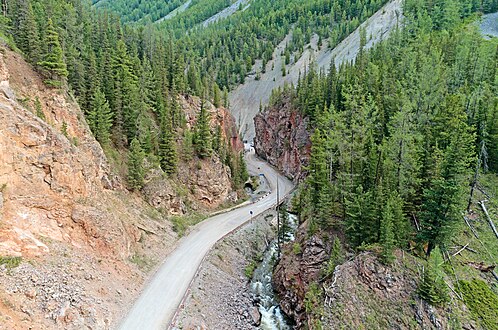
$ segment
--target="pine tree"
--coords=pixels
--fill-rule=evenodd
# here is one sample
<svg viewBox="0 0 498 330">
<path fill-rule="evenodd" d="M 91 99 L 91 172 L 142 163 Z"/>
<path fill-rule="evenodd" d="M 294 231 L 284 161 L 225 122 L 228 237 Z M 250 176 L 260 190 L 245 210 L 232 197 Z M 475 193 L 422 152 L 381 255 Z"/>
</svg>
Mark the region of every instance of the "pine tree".
<svg viewBox="0 0 498 330">
<path fill-rule="evenodd" d="M 327 267 L 325 273 L 325 277 L 327 278 L 331 276 L 335 270 L 336 266 L 341 264 L 344 260 L 344 254 L 342 244 L 340 240 L 337 236 L 335 236 L 333 242 L 331 251 L 329 259 L 327 263 Z"/>
<path fill-rule="evenodd" d="M 47 52 L 43 55 L 43 60 L 37 64 L 47 72 L 49 79 L 47 82 L 48 84 L 56 86 L 61 86 L 64 77 L 68 77 L 68 73 L 66 65 L 64 61 L 62 49 L 59 40 L 59 36 L 53 24 L 51 19 L 49 18 L 47 25 L 45 37 L 45 44 L 47 48 Z"/>
<path fill-rule="evenodd" d="M 395 246 L 399 241 L 396 240 L 396 236 L 403 236 L 405 234 L 400 234 L 396 235 L 396 232 L 404 231 L 402 227 L 400 229 L 400 224 L 404 225 L 402 209 L 402 201 L 396 193 L 392 193 L 383 209 L 380 225 L 380 241 L 382 248 L 382 260 L 386 263 L 390 263 L 394 259 L 393 250 Z"/>
<path fill-rule="evenodd" d="M 229 108 L 229 100 L 228 91 L 226 87 L 224 87 L 223 92 L 223 105 L 225 108 Z"/>
<path fill-rule="evenodd" d="M 442 256 L 440 249 L 437 247 L 431 255 L 424 270 L 423 276 L 418 288 L 418 292 L 419 296 L 431 305 L 438 306 L 445 304 L 449 299 L 447 286 L 444 281 L 444 273 L 442 269 L 442 266 L 444 262 Z"/>
<path fill-rule="evenodd" d="M 21 1 L 19 5 L 18 18 L 17 16 L 18 24 L 18 30 L 16 31 L 17 39 L 17 44 L 19 47 L 27 57 L 28 61 L 32 63 L 37 63 L 41 54 L 40 41 L 38 30 L 35 19 L 31 2 L 27 1 Z"/>
<path fill-rule="evenodd" d="M 210 127 L 210 115 L 206 108 L 203 100 L 201 100 L 201 106 L 198 118 L 195 127 L 194 145 L 197 153 L 200 158 L 206 158 L 210 156 L 212 151 L 212 145 Z"/>
<path fill-rule="evenodd" d="M 139 190 L 143 187 L 144 183 L 144 177 L 145 173 L 143 163 L 145 156 L 139 141 L 136 138 L 131 141 L 128 162 L 128 182 L 130 189 L 135 190 Z"/>
<path fill-rule="evenodd" d="M 213 101 L 213 105 L 217 108 L 219 108 L 221 105 L 221 93 L 220 89 L 216 83 L 215 82 L 213 89 L 214 87 L 213 94 L 214 94 Z"/>
<path fill-rule="evenodd" d="M 214 151 L 219 155 L 222 147 L 223 142 L 222 131 L 221 125 L 217 125 L 216 129 L 212 142 L 212 146 Z"/>
<path fill-rule="evenodd" d="M 123 40 L 118 40 L 115 53 L 112 59 L 112 69 L 113 73 L 112 80 L 112 85 L 113 89 L 109 101 L 114 114 L 114 140 L 119 145 L 125 145 L 136 136 L 136 121 L 141 107 L 139 89 L 137 85 L 137 78 L 132 71 L 132 64 L 129 57 L 126 46 Z"/>
<path fill-rule="evenodd" d="M 355 192 L 350 198 L 350 200 L 346 200 L 346 233 L 352 245 L 356 248 L 366 241 L 366 237 L 371 236 L 372 229 L 369 225 L 369 218 L 371 215 L 371 209 L 370 205 L 371 201 L 371 192 L 364 192 L 363 188 L 360 184 L 357 188 Z"/>
<path fill-rule="evenodd" d="M 161 121 L 161 134 L 159 148 L 159 152 L 161 167 L 166 174 L 170 175 L 176 172 L 178 159 L 176 148 L 175 133 L 172 128 L 171 119 L 164 115 Z"/>
<path fill-rule="evenodd" d="M 239 155 L 238 163 L 239 173 L 239 178 L 242 186 L 247 180 L 248 180 L 249 176 L 246 163 L 244 159 L 244 154 L 241 152 Z"/>
<path fill-rule="evenodd" d="M 112 113 L 108 103 L 103 92 L 98 89 L 93 96 L 91 104 L 91 108 L 89 112 L 87 117 L 88 123 L 96 139 L 102 144 L 107 144 L 109 141 L 111 128 L 113 124 Z"/>
<path fill-rule="evenodd" d="M 467 117 L 457 97 L 451 97 L 447 100 L 445 112 L 435 119 L 438 124 L 436 128 L 438 133 L 436 137 L 438 141 L 433 153 L 431 181 L 430 186 L 424 190 L 421 220 L 422 229 L 419 233 L 419 239 L 429 243 L 427 253 L 429 255 L 435 246 L 445 247 L 457 226 L 461 221 L 461 211 L 464 207 L 464 183 L 474 156 L 475 137 L 467 123 Z M 439 146 L 446 149 L 440 151 Z"/>
</svg>

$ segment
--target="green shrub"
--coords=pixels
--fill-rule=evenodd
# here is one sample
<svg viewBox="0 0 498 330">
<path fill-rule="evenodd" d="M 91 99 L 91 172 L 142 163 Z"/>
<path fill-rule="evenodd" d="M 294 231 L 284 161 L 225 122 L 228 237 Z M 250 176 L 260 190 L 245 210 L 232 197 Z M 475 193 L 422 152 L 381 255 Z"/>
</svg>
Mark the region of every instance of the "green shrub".
<svg viewBox="0 0 498 330">
<path fill-rule="evenodd" d="M 244 271 L 247 278 L 250 279 L 253 277 L 255 269 L 257 268 L 257 264 L 256 261 L 253 260 L 246 266 Z"/>
<path fill-rule="evenodd" d="M 180 237 L 184 235 L 187 230 L 190 226 L 193 226 L 207 218 L 202 214 L 196 213 L 192 214 L 191 214 L 183 216 L 172 216 L 170 219 L 173 225 L 173 229 Z"/>
<path fill-rule="evenodd" d="M 22 260 L 22 258 L 20 257 L 13 257 L 8 256 L 4 257 L 0 257 L 0 265 L 7 265 L 5 266 L 9 269 L 15 268 L 19 266 Z"/>
<path fill-rule="evenodd" d="M 300 244 L 298 243 L 294 243 L 293 246 L 293 253 L 296 255 L 298 255 L 302 253 L 302 249 Z"/>
</svg>

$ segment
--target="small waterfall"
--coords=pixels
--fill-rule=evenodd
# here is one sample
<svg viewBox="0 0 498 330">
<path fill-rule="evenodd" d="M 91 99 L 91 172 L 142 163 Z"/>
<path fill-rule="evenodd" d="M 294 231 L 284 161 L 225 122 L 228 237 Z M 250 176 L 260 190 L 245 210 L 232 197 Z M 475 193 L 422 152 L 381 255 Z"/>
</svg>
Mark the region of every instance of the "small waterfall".
<svg viewBox="0 0 498 330">
<path fill-rule="evenodd" d="M 264 254 L 262 262 L 255 270 L 251 283 L 250 288 L 255 300 L 258 304 L 261 315 L 261 322 L 260 329 L 267 330 L 291 330 L 292 328 L 288 319 L 283 314 L 280 309 L 278 301 L 273 289 L 272 282 L 272 276 L 274 267 L 278 257 L 277 240 L 275 239 L 270 244 Z M 294 240 L 294 234 L 297 228 L 297 216 L 290 214 L 284 221 L 287 221 L 285 228 L 287 229 L 283 235 L 284 242 L 288 242 Z"/>
</svg>

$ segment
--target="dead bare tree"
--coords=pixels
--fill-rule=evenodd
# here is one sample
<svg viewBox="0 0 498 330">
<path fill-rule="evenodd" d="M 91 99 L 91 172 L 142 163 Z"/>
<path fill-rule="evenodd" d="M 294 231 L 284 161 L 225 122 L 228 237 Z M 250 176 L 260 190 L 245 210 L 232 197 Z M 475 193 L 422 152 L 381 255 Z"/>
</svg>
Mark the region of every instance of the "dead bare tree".
<svg viewBox="0 0 498 330">
<path fill-rule="evenodd" d="M 485 205 L 485 201 L 480 201 L 479 204 L 481 207 L 487 218 L 488 222 L 494 233 L 498 240 L 498 230 L 497 230 L 495 225 L 492 220 L 487 210 Z"/>
<path fill-rule="evenodd" d="M 474 191 L 477 185 L 479 176 L 479 172 L 482 164 L 484 163 L 484 167 L 486 170 L 487 164 L 487 152 L 486 147 L 484 139 L 481 143 L 481 148 L 476 166 L 476 167 L 473 179 L 471 186 L 470 196 L 468 201 L 467 212 L 469 212 L 472 203 L 472 199 L 474 194 Z"/>
</svg>

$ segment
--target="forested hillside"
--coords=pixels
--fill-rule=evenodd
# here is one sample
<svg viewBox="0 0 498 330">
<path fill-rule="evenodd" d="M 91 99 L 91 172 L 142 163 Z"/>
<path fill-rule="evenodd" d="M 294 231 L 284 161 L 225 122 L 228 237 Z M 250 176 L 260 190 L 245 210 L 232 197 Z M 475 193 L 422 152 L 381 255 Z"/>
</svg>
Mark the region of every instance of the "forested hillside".
<svg viewBox="0 0 498 330">
<path fill-rule="evenodd" d="M 256 68 L 257 72 L 265 69 L 266 64 L 271 58 L 276 45 L 292 30 L 292 37 L 284 54 L 289 64 L 292 53 L 298 59 L 305 45 L 308 44 L 313 34 L 318 34 L 321 39 L 330 38 L 330 47 L 333 47 L 355 29 L 367 18 L 384 4 L 385 0 L 369 0 L 360 2 L 319 0 L 307 1 L 274 1 L 270 2 L 257 0 L 251 2 L 248 8 L 205 28 L 198 24 L 220 10 L 208 10 L 204 7 L 215 1 L 205 1 L 196 6 L 192 3 L 188 10 L 158 25 L 159 30 L 171 33 L 184 42 L 185 51 L 189 50 L 193 57 L 199 60 L 191 69 L 194 73 L 200 71 L 197 75 L 214 74 L 218 85 L 227 88 L 244 82 L 246 75 L 252 72 L 256 59 L 262 59 L 261 67 Z M 193 29 L 186 36 L 185 33 L 189 29 Z"/>
<path fill-rule="evenodd" d="M 106 150 L 129 150 L 130 165 L 142 152 L 153 164 L 158 163 L 166 174 L 170 175 L 176 172 L 179 156 L 179 147 L 184 150 L 192 150 L 197 157 L 204 158 L 209 157 L 213 150 L 233 171 L 233 178 L 243 172 L 240 159 L 220 137 L 216 128 L 210 131 L 209 124 L 211 120 L 204 111 L 208 104 L 204 101 L 211 101 L 217 108 L 228 102 L 218 89 L 213 90 L 210 77 L 192 79 L 185 71 L 190 56 L 176 45 L 183 43 L 166 38 L 159 32 L 122 25 L 118 17 L 103 11 L 96 11 L 83 1 L 34 1 L 14 1 L 7 6 L 6 16 L 2 16 L 2 30 L 6 39 L 11 40 L 31 64 L 44 74 L 47 84 L 64 89 L 69 88 L 84 111 L 88 123 L 96 138 Z M 201 112 L 196 115 L 201 118 L 191 130 L 180 108 L 179 99 L 180 94 L 198 95 L 202 98 Z M 139 189 L 143 186 L 143 166 L 141 162 L 139 167 L 131 166 L 128 176 L 130 188 Z M 118 162 L 122 161 L 123 153 L 108 152 Z"/>
<path fill-rule="evenodd" d="M 183 0 L 153 0 L 145 1 L 135 0 L 131 1 L 121 0 L 92 0 L 93 5 L 97 8 L 108 10 L 116 14 L 121 18 L 122 22 L 135 22 L 139 21 L 148 22 L 154 22 L 164 17 L 182 5 Z"/>
<path fill-rule="evenodd" d="M 443 306 L 449 301 L 448 288 L 438 274 L 443 258 L 448 262 L 449 254 L 467 228 L 464 219 L 475 218 L 480 205 L 475 191 L 498 174 L 498 43 L 496 39 L 485 41 L 472 21 L 477 19 L 477 12 L 498 10 L 497 1 L 448 1 L 440 2 L 407 0 L 404 7 L 405 27 L 371 51 L 361 51 L 354 65 L 343 65 L 338 70 L 332 65 L 328 74 L 311 69 L 295 88 L 290 86 L 273 94 L 271 106 L 286 108 L 287 104 L 310 120 L 312 146 L 306 178 L 293 205 L 305 223 L 306 233 L 303 244 L 316 245 L 316 236 L 330 242 L 345 235 L 343 243 L 356 251 L 375 251 L 382 262 L 388 265 L 396 259 L 394 252 L 397 248 L 409 250 L 416 256 L 427 256 L 429 260 L 417 295 L 434 306 Z M 308 326 L 319 328 L 325 312 L 321 302 L 319 286 L 308 286 L 305 302 Z M 487 240 L 484 249 L 478 245 L 482 264 L 496 263 L 497 242 L 487 224 L 486 215 L 482 213 Z M 319 283 L 331 277 L 341 258 L 339 244 L 334 242 L 329 262 L 323 266 Z M 463 276 L 468 281 L 494 280 L 490 274 L 469 271 L 468 266 L 463 272 L 447 271 L 450 277 Z M 496 328 L 498 321 L 495 317 L 480 314 L 477 318 L 482 328 Z M 453 281 L 450 287 L 464 295 L 472 294 L 470 286 L 461 289 L 462 282 Z M 391 327 L 405 321 L 391 320 L 389 326 L 379 319 L 370 325 Z M 482 289 L 496 301 L 496 285 L 492 286 L 494 293 L 485 284 Z M 475 301 L 467 297 L 465 301 L 474 314 Z M 287 309 L 294 315 L 296 306 L 291 305 Z M 337 308 L 333 309 L 335 319 L 341 314 Z M 308 257 L 311 250 L 303 252 L 302 258 Z M 467 231 L 465 240 L 471 239 L 472 233 Z M 363 43 L 369 37 L 363 34 Z"/>
<path fill-rule="evenodd" d="M 353 31 L 384 4 L 386 0 L 347 1 L 313 0 L 314 1 L 282 0 L 269 2 L 261 0 L 250 1 L 247 8 L 237 11 L 232 15 L 206 27 L 202 25 L 204 21 L 231 5 L 234 1 L 224 0 L 191 1 L 187 9 L 170 19 L 154 24 L 147 20 L 127 19 L 131 13 L 140 12 L 137 17 L 148 16 L 148 2 L 135 7 L 128 2 L 109 1 L 96 6 L 100 8 L 109 8 L 120 14 L 126 20 L 138 21 L 138 25 L 144 26 L 145 31 L 159 31 L 161 35 L 177 40 L 180 53 L 187 54 L 188 79 L 197 93 L 196 85 L 201 85 L 204 79 L 214 79 L 217 83 L 216 89 L 229 89 L 243 82 L 249 73 L 257 74 L 253 67 L 258 59 L 262 60 L 261 66 L 256 68 L 256 71 L 264 70 L 266 63 L 271 59 L 276 45 L 282 41 L 287 34 L 292 33 L 292 37 L 283 54 L 286 58 L 286 64 L 290 64 L 291 58 L 298 58 L 314 34 L 320 35 L 320 41 L 330 37 L 329 46 L 333 47 Z M 166 7 L 171 6 L 172 2 L 162 4 Z"/>
<path fill-rule="evenodd" d="M 287 89 L 273 99 L 274 103 L 290 94 L 291 102 L 307 116 L 315 129 L 312 138 L 312 152 L 308 171 L 306 205 L 312 206 L 307 210 L 314 223 L 325 227 L 335 225 L 333 215 L 343 215 L 352 246 L 385 241 L 383 232 L 386 208 L 392 213 L 413 215 L 420 220 L 422 229 L 417 235 L 420 240 L 429 243 L 427 254 L 437 245 L 445 245 L 452 235 L 453 224 L 461 222 L 462 200 L 472 172 L 479 162 L 480 167 L 498 173 L 498 120 L 496 75 L 498 52 L 496 41 L 485 42 L 476 29 L 460 25 L 460 12 L 446 10 L 441 18 L 433 8 L 426 9 L 423 3 L 406 1 L 408 27 L 371 52 L 361 52 L 354 66 L 347 65 L 326 75 L 311 70 L 295 89 Z M 410 236 L 405 217 L 393 217 L 399 243 L 404 243 Z"/>
</svg>

